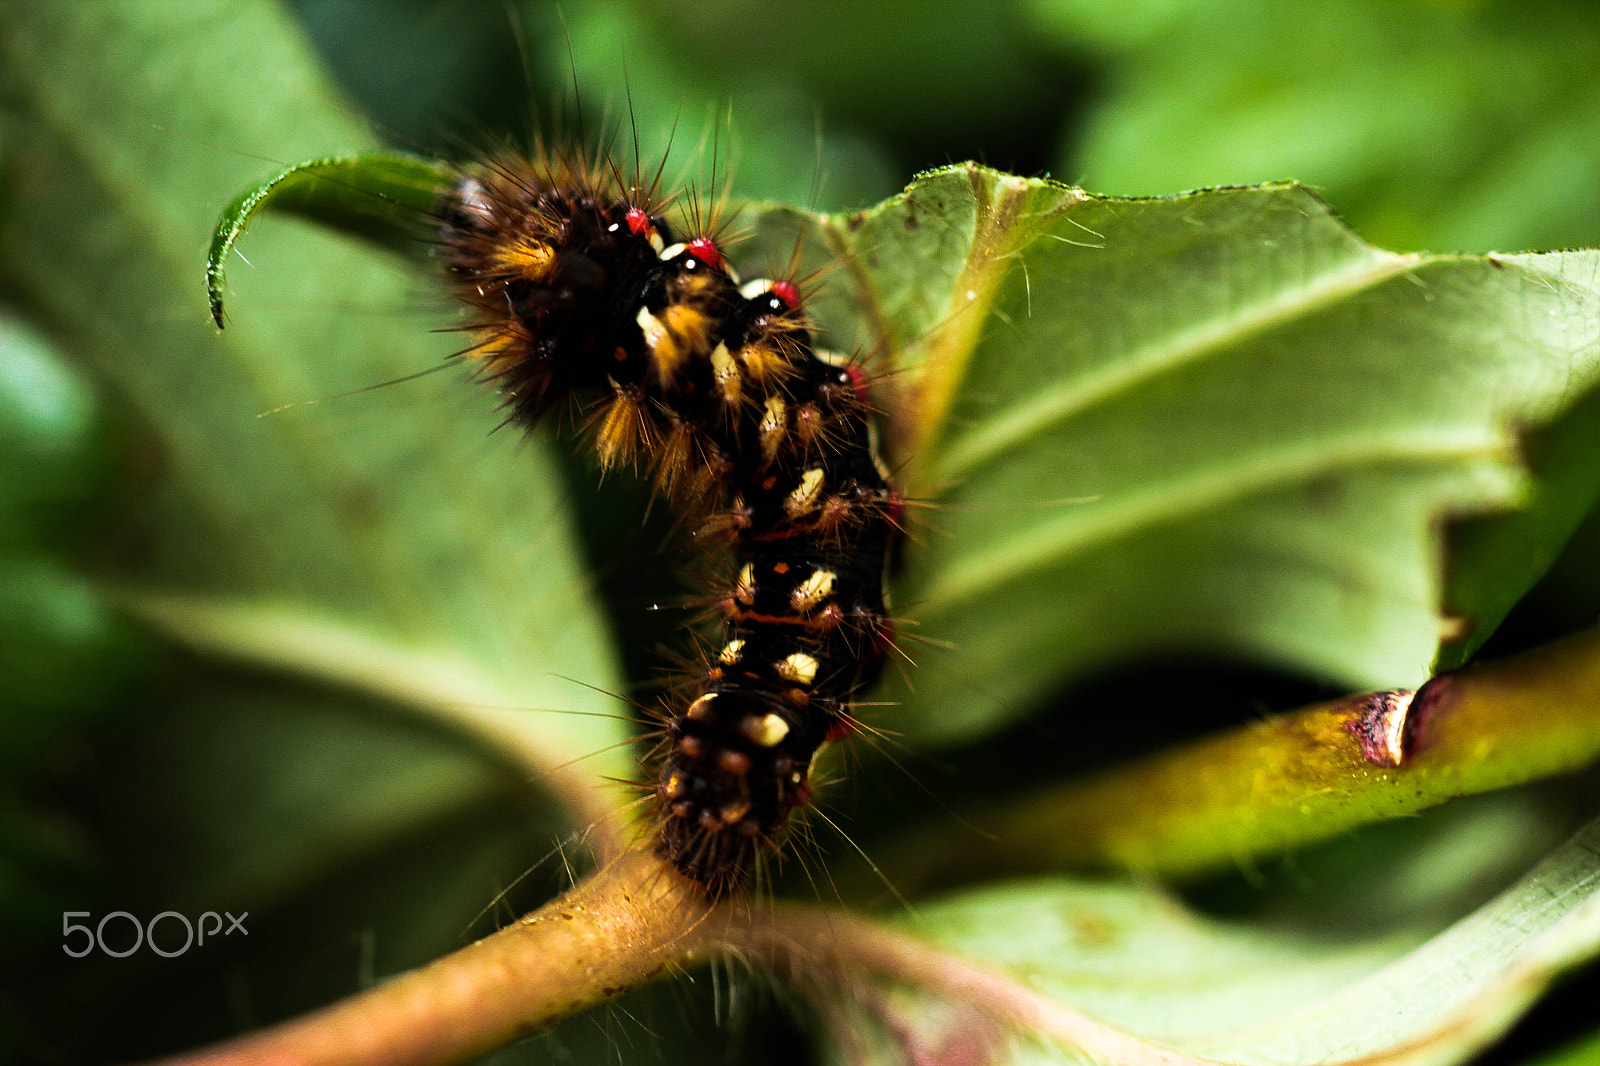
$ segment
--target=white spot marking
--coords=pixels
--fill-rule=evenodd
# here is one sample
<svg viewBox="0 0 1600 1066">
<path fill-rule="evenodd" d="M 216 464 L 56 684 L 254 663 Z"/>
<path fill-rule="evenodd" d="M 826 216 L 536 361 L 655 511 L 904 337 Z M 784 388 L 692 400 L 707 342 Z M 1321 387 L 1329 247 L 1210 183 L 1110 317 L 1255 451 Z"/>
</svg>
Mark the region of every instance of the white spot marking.
<svg viewBox="0 0 1600 1066">
<path fill-rule="evenodd" d="M 747 716 L 741 724 L 741 730 L 751 741 L 759 746 L 769 748 L 776 746 L 788 735 L 790 728 L 787 722 L 780 716 L 774 713 L 769 713 L 761 717 Z"/>
<path fill-rule="evenodd" d="M 646 308 L 641 307 L 637 314 L 636 319 L 644 336 L 647 347 L 653 351 L 665 344 L 669 339 L 669 334 L 665 325 Z"/>
<path fill-rule="evenodd" d="M 801 651 L 791 654 L 779 663 L 777 669 L 779 676 L 788 681 L 805 686 L 811 685 L 819 669 L 819 662 L 813 657 Z"/>
</svg>

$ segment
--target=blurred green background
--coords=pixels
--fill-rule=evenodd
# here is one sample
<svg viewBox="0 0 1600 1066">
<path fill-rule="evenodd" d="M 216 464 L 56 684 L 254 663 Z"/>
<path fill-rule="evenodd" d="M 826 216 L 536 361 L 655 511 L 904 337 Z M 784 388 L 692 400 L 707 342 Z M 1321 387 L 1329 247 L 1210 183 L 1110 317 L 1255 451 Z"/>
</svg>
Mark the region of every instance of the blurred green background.
<svg viewBox="0 0 1600 1066">
<path fill-rule="evenodd" d="M 626 113 L 630 95 L 646 159 L 656 158 L 674 124 L 677 153 L 707 152 L 714 128 L 732 129 L 733 187 L 742 194 L 833 208 L 866 206 L 898 190 L 914 171 L 972 158 L 1020 174 L 1047 174 L 1107 195 L 1155 195 L 1204 186 L 1295 179 L 1317 187 L 1369 241 L 1392 250 L 1479 251 L 1588 246 L 1600 239 L 1600 19 L 1583 0 L 1352 0 L 1303 6 L 1271 0 L 1016 0 L 987 4 L 932 0 L 915 4 L 811 0 L 790 4 L 724 0 L 516 4 L 529 50 L 525 71 L 500 6 L 405 0 L 292 0 L 343 83 L 394 141 L 450 152 L 467 129 L 524 131 L 530 103 L 545 112 L 576 89 L 591 124 Z"/>
<path fill-rule="evenodd" d="M 725 175 L 734 194 L 828 209 L 865 206 L 897 191 L 919 170 L 971 157 L 1019 174 L 1049 174 L 1100 193 L 1142 195 L 1294 177 L 1315 186 L 1370 242 L 1396 250 L 1477 251 L 1600 245 L 1600 6 L 1581 1 L 1362 0 L 1310 5 L 1260 0 L 1059 0 L 868 2 L 842 0 L 502 3 L 453 0 L 291 0 L 287 5 L 344 90 L 390 144 L 458 157 L 552 121 L 608 132 L 637 120 L 642 159 L 671 155 L 686 174 Z M 449 738 L 347 707 L 319 749 L 318 693 L 202 661 L 161 645 L 110 611 L 94 586 L 104 530 L 136 527 L 134 488 L 160 482 L 160 468 L 115 398 L 75 366 L 72 341 L 33 319 L 34 293 L 0 286 L 0 988 L 0 1056 L 77 1063 L 162 1053 L 294 1013 L 455 946 L 492 885 L 515 878 L 550 819 L 514 778 Z M 315 819 L 316 796 L 241 777 L 229 754 L 278 746 L 326 756 L 303 774 L 362 787 L 350 753 L 376 750 L 457 783 L 448 804 L 390 818 L 367 847 L 287 875 L 255 912 L 270 934 L 233 952 L 221 966 L 78 965 L 60 955 L 60 911 L 201 898 L 226 861 L 213 834 L 240 830 L 201 823 L 189 798 L 225 794 L 288 839 Z M 504 1061 L 698 1059 L 707 1039 L 752 1062 L 805 1058 L 775 994 L 714 992 L 707 983 L 659 992 L 506 1054 Z M 1128 705 L 1164 706 L 1181 683 L 1185 718 L 1150 721 L 1140 737 L 1089 737 L 1075 757 L 1092 764 L 1326 694 L 1312 683 L 1231 663 L 1185 663 L 1097 679 L 1074 695 L 1078 703 L 1114 688 Z M 660 621 L 638 607 L 661 593 L 638 492 L 617 485 L 576 493 L 584 533 L 634 678 L 654 670 Z M 1494 650 L 1514 650 L 1592 621 L 1600 595 L 1593 519 L 1554 574 L 1509 622 Z M 1030 727 L 916 772 L 942 802 L 1065 768 L 1038 744 L 1060 725 L 1045 714 Z M 1490 1058 L 1520 1062 L 1557 1042 L 1598 990 L 1592 974 L 1571 984 Z M 849 802 L 879 809 L 888 824 L 926 811 L 925 794 L 901 779 L 857 785 Z M 196 144 L 180 129 L 160 133 L 181 152 L 249 152 L 257 146 Z M 560 880 L 553 872 L 513 899 L 527 906 Z M 8 113 L 0 134 L 2 164 L 21 118 Z M 0 225 L 18 172 L 7 166 L 0 188 Z M 587 488 L 593 474 L 577 459 L 571 480 Z M 222 205 L 192 205 L 209 219 Z"/>
</svg>

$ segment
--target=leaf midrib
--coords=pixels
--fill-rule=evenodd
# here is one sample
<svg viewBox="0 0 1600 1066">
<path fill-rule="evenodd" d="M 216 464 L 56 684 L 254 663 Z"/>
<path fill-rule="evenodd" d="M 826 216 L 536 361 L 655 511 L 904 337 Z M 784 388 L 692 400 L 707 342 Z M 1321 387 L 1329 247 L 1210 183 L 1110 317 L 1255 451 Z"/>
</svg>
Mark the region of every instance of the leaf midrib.
<svg viewBox="0 0 1600 1066">
<path fill-rule="evenodd" d="M 1232 348 L 1243 341 L 1317 312 L 1422 264 L 1425 258 L 1415 255 L 1390 255 L 1366 248 L 1362 260 L 1323 273 L 1310 283 L 1282 289 L 1265 299 L 1192 326 L 1161 342 L 1135 351 L 1096 372 L 1042 392 L 1034 400 L 1013 406 L 1006 414 L 978 426 L 953 442 L 940 460 L 938 478 L 948 483 L 963 478 L 976 468 L 1094 406 L 1163 374 Z"/>
<path fill-rule="evenodd" d="M 936 617 L 989 594 L 1001 586 L 1053 566 L 1106 543 L 1164 525 L 1170 525 L 1275 488 L 1301 483 L 1339 471 L 1381 464 L 1490 460 L 1515 466 L 1514 444 L 1505 433 L 1485 427 L 1454 431 L 1421 431 L 1385 436 L 1364 435 L 1341 441 L 1318 439 L 1239 462 L 1232 461 L 1195 471 L 1178 481 L 1163 481 L 1134 493 L 1121 493 L 1087 519 L 1079 515 L 1031 526 L 983 551 L 957 560 L 919 598 L 919 618 Z"/>
</svg>

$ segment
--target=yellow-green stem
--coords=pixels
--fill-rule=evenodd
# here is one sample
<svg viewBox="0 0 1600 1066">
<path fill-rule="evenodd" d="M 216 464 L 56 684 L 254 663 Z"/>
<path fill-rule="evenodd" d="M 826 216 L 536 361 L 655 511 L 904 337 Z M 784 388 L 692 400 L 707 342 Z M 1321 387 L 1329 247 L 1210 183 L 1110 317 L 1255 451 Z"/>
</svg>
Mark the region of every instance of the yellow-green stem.
<svg viewBox="0 0 1600 1066">
<path fill-rule="evenodd" d="M 647 854 L 631 851 L 551 903 L 473 945 L 319 1011 L 221 1045 L 166 1060 L 166 1066 L 435 1066 L 469 1060 L 653 979 L 671 967 L 697 962 L 713 932 L 712 914 L 697 886 Z"/>
</svg>

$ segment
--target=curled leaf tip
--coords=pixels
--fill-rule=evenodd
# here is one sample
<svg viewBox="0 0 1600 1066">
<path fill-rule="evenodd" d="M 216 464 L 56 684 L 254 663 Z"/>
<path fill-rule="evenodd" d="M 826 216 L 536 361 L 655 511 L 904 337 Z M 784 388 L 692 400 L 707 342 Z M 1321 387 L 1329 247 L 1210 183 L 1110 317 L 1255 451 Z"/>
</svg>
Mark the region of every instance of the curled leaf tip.
<svg viewBox="0 0 1600 1066">
<path fill-rule="evenodd" d="M 394 155 L 371 155 L 313 160 L 287 168 L 242 192 L 222 213 L 212 237 L 206 264 L 206 285 L 210 315 L 219 329 L 224 328 L 223 297 L 226 260 L 241 234 L 258 213 L 268 208 L 293 213 L 393 250 L 417 255 L 423 248 L 416 239 L 419 220 L 427 218 L 452 179 L 453 169 L 441 162 Z"/>
</svg>

